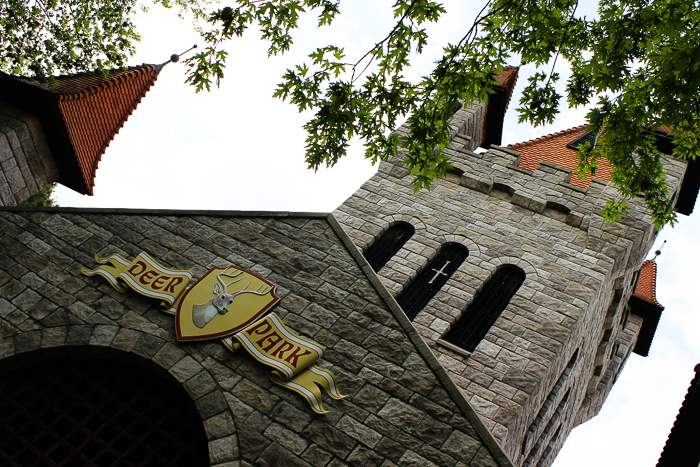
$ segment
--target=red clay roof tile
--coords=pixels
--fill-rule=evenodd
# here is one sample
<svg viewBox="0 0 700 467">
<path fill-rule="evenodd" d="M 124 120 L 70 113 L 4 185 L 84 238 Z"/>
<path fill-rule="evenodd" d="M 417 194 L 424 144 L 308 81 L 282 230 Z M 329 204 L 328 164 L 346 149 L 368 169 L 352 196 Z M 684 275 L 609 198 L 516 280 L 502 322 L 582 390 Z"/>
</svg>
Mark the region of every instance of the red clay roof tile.
<svg viewBox="0 0 700 467">
<path fill-rule="evenodd" d="M 578 163 L 577 150 L 567 147 L 568 144 L 581 136 L 586 132 L 588 125 L 583 125 L 525 142 L 508 146 L 509 149 L 516 150 L 520 155 L 519 166 L 524 169 L 535 171 L 541 162 L 547 162 L 571 170 L 572 174 L 569 183 L 580 188 L 587 189 L 593 179 L 589 174 L 581 180 L 575 172 Z M 594 178 L 609 182 L 611 175 L 612 167 L 606 159 L 599 159 L 597 169 Z"/>
<path fill-rule="evenodd" d="M 658 467 L 696 466 L 700 460 L 700 453 L 697 448 L 697 435 L 700 430 L 700 363 L 693 368 L 695 373 L 666 442 L 657 464 Z"/>
<path fill-rule="evenodd" d="M 632 295 L 651 304 L 664 308 L 656 299 L 656 284 L 657 266 L 655 261 L 647 260 L 642 265 L 640 269 L 640 274 L 635 291 Z"/>
<path fill-rule="evenodd" d="M 109 144 L 156 80 L 161 67 L 146 64 L 126 69 L 111 70 L 109 78 L 105 80 L 101 73 L 89 73 L 56 77 L 55 87 L 25 78 L 14 78 L 35 87 L 53 96 L 57 102 L 77 158 L 80 169 L 89 195 L 93 194 L 94 181 L 99 162 Z"/>
<path fill-rule="evenodd" d="M 519 72 L 519 67 L 510 66 L 505 68 L 502 72 L 497 75 L 496 80 L 499 86 L 503 87 L 507 89 L 506 106 L 507 110 L 518 76 Z"/>
</svg>

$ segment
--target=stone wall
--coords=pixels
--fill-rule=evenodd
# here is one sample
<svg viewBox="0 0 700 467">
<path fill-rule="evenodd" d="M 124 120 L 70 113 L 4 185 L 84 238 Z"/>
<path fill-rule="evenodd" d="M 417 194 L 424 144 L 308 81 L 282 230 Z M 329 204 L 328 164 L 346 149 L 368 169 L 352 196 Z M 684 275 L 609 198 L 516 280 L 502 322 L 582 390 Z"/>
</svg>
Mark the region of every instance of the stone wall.
<svg viewBox="0 0 700 467">
<path fill-rule="evenodd" d="M 508 466 L 512 465 L 332 216 L 246 213 L 54 209 L 24 211 L 6 208 L 0 214 L 0 371 L 6 372 L 62 352 L 67 359 L 81 351 L 108 358 L 125 354 L 148 360 L 171 374 L 195 401 L 208 437 L 212 466 L 313 466 L 317 467 L 362 466 Z M 220 342 L 180 343 L 175 340 L 174 318 L 158 310 L 158 303 L 134 293 L 119 294 L 103 278 L 82 276 L 79 266 L 94 267 L 94 253 L 103 257 L 116 252 L 130 259 L 144 250 L 167 267 L 192 270 L 197 278 L 212 267 L 233 264 L 246 268 L 277 284 L 282 299 L 274 310 L 292 330 L 327 347 L 327 354 L 319 364 L 334 371 L 345 399 L 336 401 L 323 396 L 328 415 L 316 415 L 299 395 L 270 383 L 268 369 L 243 352 L 231 353 Z"/>
<path fill-rule="evenodd" d="M 19 204 L 51 183 L 56 182 L 59 178 L 59 173 L 47 142 L 41 125 L 37 117 L 12 106 L 0 102 L 0 206 L 13 206 Z"/>
<path fill-rule="evenodd" d="M 416 233 L 377 275 L 395 297 L 445 243 L 461 243 L 470 250 L 466 261 L 412 323 L 516 465 L 550 465 L 571 428 L 597 413 L 635 341 L 641 320 L 633 316 L 622 331 L 623 312 L 632 290 L 630 281 L 652 245 L 656 232 L 641 199 L 630 200 L 630 213 L 615 223 L 606 223 L 599 214 L 606 201 L 617 192 L 606 183 L 594 179 L 587 191 L 569 184 L 572 172 L 543 162 L 534 172 L 518 168 L 518 153 L 497 146 L 480 155 L 470 151 L 473 139 L 460 133 L 461 126 L 455 123 L 455 136 L 447 153 L 455 170 L 428 190 L 412 191 L 411 178 L 400 157 L 381 163 L 378 172 L 334 212 L 336 217 L 357 246 L 363 251 L 396 221 L 412 223 Z M 503 264 L 514 264 L 526 272 L 526 281 L 473 354 L 440 344 L 440 340 L 488 278 Z M 671 193 L 676 192 L 687 164 L 668 157 L 664 161 Z M 563 378 L 574 353 L 579 356 Z M 476 108 L 466 107 L 461 112 L 476 112 Z"/>
</svg>

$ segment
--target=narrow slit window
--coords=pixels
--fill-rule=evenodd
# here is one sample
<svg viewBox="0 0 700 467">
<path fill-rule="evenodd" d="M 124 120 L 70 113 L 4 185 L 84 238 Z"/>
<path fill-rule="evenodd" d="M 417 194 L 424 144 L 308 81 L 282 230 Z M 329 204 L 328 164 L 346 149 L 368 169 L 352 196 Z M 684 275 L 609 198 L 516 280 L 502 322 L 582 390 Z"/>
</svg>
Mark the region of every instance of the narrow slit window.
<svg viewBox="0 0 700 467">
<path fill-rule="evenodd" d="M 388 229 L 365 251 L 364 256 L 376 273 L 393 257 L 414 234 L 415 230 L 412 225 L 405 223 L 397 223 Z"/>
<path fill-rule="evenodd" d="M 472 353 L 505 309 L 509 302 L 525 280 L 525 273 L 519 268 L 512 266 L 505 266 L 496 272 L 476 295 L 471 303 L 442 339 L 447 342 L 469 351 Z"/>
<path fill-rule="evenodd" d="M 463 245 L 451 244 L 443 247 L 436 255 L 416 276 L 410 283 L 406 285 L 396 299 L 409 319 L 413 320 L 418 314 L 447 282 L 452 275 L 460 266 L 468 256 L 468 251 Z"/>
</svg>

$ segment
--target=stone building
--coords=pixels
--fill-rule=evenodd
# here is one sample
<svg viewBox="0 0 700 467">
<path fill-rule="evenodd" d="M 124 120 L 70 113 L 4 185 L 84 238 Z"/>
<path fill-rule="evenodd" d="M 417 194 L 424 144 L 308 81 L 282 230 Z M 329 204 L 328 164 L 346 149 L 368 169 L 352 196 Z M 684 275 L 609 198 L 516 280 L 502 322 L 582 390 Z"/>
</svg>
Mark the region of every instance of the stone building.
<svg viewBox="0 0 700 467">
<path fill-rule="evenodd" d="M 656 263 L 643 261 L 657 233 L 640 200 L 632 200 L 630 214 L 614 224 L 604 223 L 599 210 L 614 191 L 604 179 L 577 179 L 570 174 L 577 140 L 589 137 L 584 126 L 507 148 L 500 147 L 503 119 L 518 72 L 510 68 L 499 76 L 499 87 L 489 103 L 466 105 L 456 111 L 450 155 L 453 170 L 430 191 L 414 192 L 400 158 L 381 163 L 378 172 L 332 214 L 91 209 L 23 209 L 5 206 L 0 212 L 0 408 L 0 458 L 3 464 L 116 462 L 153 465 L 282 466 L 549 466 L 572 428 L 596 415 L 630 352 L 647 353 L 663 307 L 655 299 Z M 231 352 L 217 339 L 205 342 L 178 342 L 174 317 L 162 312 L 156 299 L 117 291 L 102 278 L 84 276 L 80 266 L 95 267 L 94 255 L 134 257 L 145 251 L 166 267 L 192 271 L 196 280 L 213 267 L 240 266 L 276 284 L 281 300 L 273 309 L 293 331 L 327 348 L 319 364 L 335 373 L 345 399 L 323 398 L 328 414 L 316 414 L 302 397 L 270 382 L 270 371 L 243 351 Z M 57 180 L 82 192 L 91 193 L 97 163 L 107 144 L 157 77 L 158 67 L 147 65 L 131 70 L 112 84 L 82 78 L 60 95 L 14 78 L 2 84 L 22 87 L 35 101 L 0 91 L 7 150 L 2 151 L 6 188 L 0 187 L 5 205 L 16 204 L 41 176 L 33 149 L 48 181 Z M 692 212 L 700 181 L 697 165 L 667 157 L 664 163 L 679 212 Z M 659 149 L 668 152 L 668 139 L 658 134 Z"/>
<path fill-rule="evenodd" d="M 399 157 L 380 164 L 379 171 L 333 213 L 336 218 L 376 270 L 380 280 L 406 312 L 418 332 L 516 466 L 549 466 L 572 429 L 597 414 L 632 350 L 646 357 L 663 307 L 655 299 L 656 263 L 644 261 L 657 233 L 640 197 L 631 201 L 629 214 L 613 224 L 599 216 L 605 202 L 617 192 L 609 183 L 611 167 L 601 164 L 595 178 L 578 179 L 574 174 L 578 143 L 594 137 L 582 126 L 505 148 L 493 145 L 482 130 L 485 113 L 492 111 L 483 103 L 460 108 L 453 117 L 454 136 L 447 153 L 454 168 L 428 191 L 413 192 L 411 177 Z M 663 161 L 676 209 L 687 216 L 692 211 L 698 191 L 697 164 L 665 156 Z M 658 149 L 668 155 L 672 150 L 667 135 L 656 133 Z"/>
</svg>

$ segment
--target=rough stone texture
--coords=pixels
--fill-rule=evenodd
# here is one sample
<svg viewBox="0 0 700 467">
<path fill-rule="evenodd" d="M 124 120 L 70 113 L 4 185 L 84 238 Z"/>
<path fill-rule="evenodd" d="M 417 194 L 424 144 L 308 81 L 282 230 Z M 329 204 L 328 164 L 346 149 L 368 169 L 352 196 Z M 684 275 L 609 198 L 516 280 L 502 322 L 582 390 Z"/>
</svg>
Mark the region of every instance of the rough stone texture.
<svg viewBox="0 0 700 467">
<path fill-rule="evenodd" d="M 0 206 L 12 206 L 17 205 L 48 185 L 58 180 L 59 173 L 45 137 L 39 119 L 35 116 L 0 101 Z"/>
<path fill-rule="evenodd" d="M 546 163 L 533 172 L 517 168 L 518 153 L 494 146 L 485 153 L 474 154 L 476 136 L 465 123 L 476 121 L 481 105 L 460 108 L 453 120 L 454 138 L 447 151 L 455 172 L 434 183 L 430 191 L 414 192 L 401 156 L 380 164 L 379 171 L 333 213 L 360 250 L 364 251 L 396 222 L 411 223 L 416 232 L 377 274 L 392 295 L 397 296 L 444 244 L 460 243 L 470 251 L 466 260 L 412 323 L 515 464 L 549 466 L 572 428 L 597 414 L 636 340 L 642 321 L 633 315 L 626 319 L 626 305 L 633 290 L 632 279 L 656 237 L 655 229 L 639 198 L 630 201 L 630 213 L 613 224 L 604 222 L 599 214 L 606 201 L 617 193 L 611 185 L 594 179 L 587 191 L 569 185 L 571 172 Z M 478 289 L 502 264 L 516 265 L 526 273 L 525 282 L 473 353 L 442 345 L 440 339 L 471 302 Z M 385 351 L 361 360 L 367 367 L 384 376 L 400 370 Z M 671 194 L 677 191 L 687 163 L 666 156 L 663 161 Z M 364 408 L 381 416 L 387 405 L 377 412 L 366 392 L 359 393 Z M 399 461 L 408 463 L 418 451 Z M 564 206 L 571 211 L 565 215 L 557 206 Z"/>
<path fill-rule="evenodd" d="M 158 366 L 196 402 L 208 440 L 212 465 L 328 466 L 433 465 L 512 465 L 394 303 L 370 270 L 335 221 L 324 215 L 291 216 L 238 213 L 133 212 L 121 210 L 50 209 L 27 212 L 7 207 L 0 211 L 0 367 L 5 372 L 33 360 L 65 358 L 87 352 L 124 360 L 131 354 Z M 145 250 L 166 267 L 188 268 L 200 276 L 213 266 L 233 264 L 248 268 L 277 284 L 281 300 L 274 310 L 293 331 L 327 346 L 327 356 L 318 363 L 334 372 L 346 397 L 337 401 L 323 396 L 328 415 L 316 415 L 301 396 L 270 383 L 270 370 L 242 351 L 231 353 L 219 342 L 177 343 L 174 330 L 174 317 L 159 311 L 157 302 L 132 292 L 120 294 L 102 278 L 82 276 L 79 266 L 94 267 L 93 253 L 103 257 L 116 252 L 131 258 Z M 55 269 L 48 271 L 47 257 Z"/>
</svg>

